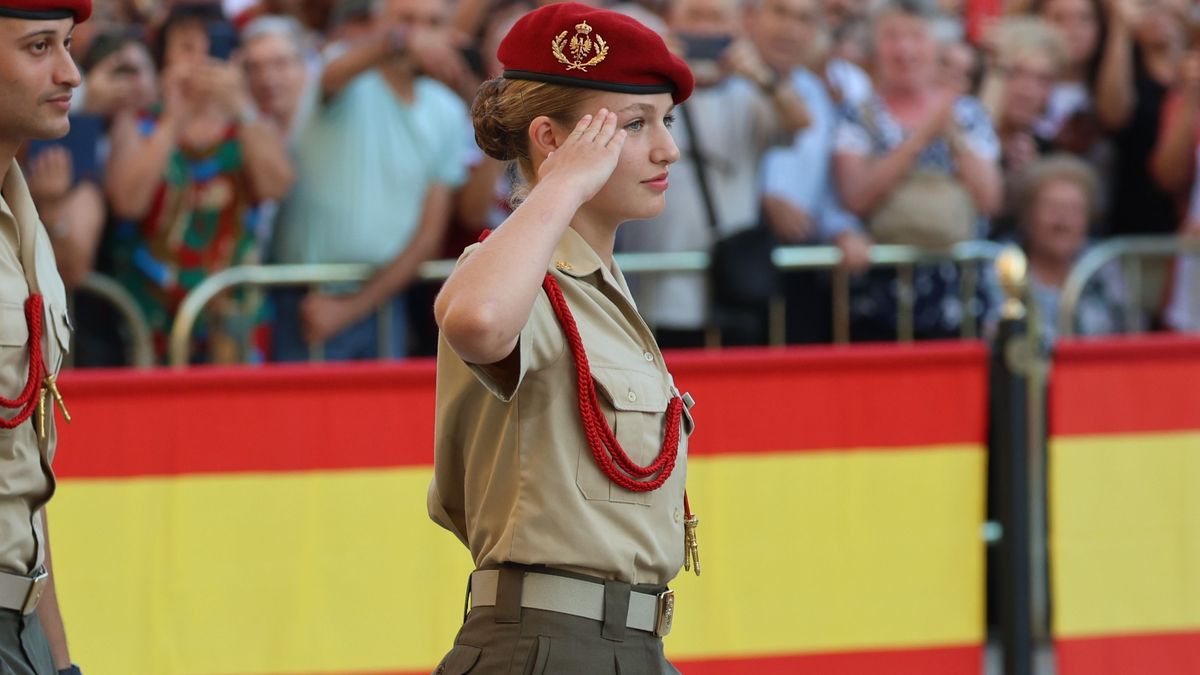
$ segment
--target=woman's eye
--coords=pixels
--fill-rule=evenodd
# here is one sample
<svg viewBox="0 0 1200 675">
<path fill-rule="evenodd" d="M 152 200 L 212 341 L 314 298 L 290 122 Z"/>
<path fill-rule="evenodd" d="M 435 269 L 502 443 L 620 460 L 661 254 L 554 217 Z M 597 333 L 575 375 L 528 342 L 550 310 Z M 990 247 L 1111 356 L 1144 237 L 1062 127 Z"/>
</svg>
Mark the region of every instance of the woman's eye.
<svg viewBox="0 0 1200 675">
<path fill-rule="evenodd" d="M 673 127 L 676 117 L 672 114 L 664 116 L 663 120 L 664 126 L 669 129 L 669 128 Z"/>
<path fill-rule="evenodd" d="M 73 42 L 73 38 L 69 37 L 65 39 L 63 44 L 65 49 L 69 51 L 71 49 Z"/>
<path fill-rule="evenodd" d="M 634 132 L 641 131 L 645 124 L 643 120 L 637 119 L 639 120 L 634 120 L 625 125 L 625 129 L 629 130 L 630 132 Z"/>
<path fill-rule="evenodd" d="M 47 51 L 49 47 L 49 43 L 46 41 L 40 41 L 32 44 L 30 48 L 35 54 L 39 54 Z"/>
</svg>

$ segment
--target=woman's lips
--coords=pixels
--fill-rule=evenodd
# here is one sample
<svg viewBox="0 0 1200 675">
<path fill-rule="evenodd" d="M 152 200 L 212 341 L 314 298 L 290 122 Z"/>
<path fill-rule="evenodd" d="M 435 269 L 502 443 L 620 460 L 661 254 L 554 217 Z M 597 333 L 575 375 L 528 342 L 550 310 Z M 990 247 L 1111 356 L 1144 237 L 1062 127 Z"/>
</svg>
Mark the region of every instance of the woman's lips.
<svg viewBox="0 0 1200 675">
<path fill-rule="evenodd" d="M 653 178 L 642 183 L 656 190 L 665 191 L 668 187 L 669 184 L 667 172 Z"/>
</svg>

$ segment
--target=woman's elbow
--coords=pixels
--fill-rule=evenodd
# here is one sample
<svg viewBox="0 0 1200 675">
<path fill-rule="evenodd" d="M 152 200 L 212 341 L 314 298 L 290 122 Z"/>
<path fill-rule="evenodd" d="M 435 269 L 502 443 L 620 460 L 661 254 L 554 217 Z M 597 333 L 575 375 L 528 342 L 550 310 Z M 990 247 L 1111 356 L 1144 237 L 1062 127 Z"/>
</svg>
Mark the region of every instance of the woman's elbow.
<svg viewBox="0 0 1200 675">
<path fill-rule="evenodd" d="M 110 185 L 108 191 L 109 206 L 116 219 L 135 220 L 142 218 L 146 213 L 149 207 L 148 200 L 143 198 L 134 190 L 124 185 L 122 181 L 114 180 Z"/>
<path fill-rule="evenodd" d="M 515 336 L 507 336 L 500 325 L 500 318 L 493 308 L 484 303 L 467 309 L 448 302 L 443 303 L 440 298 L 435 304 L 435 317 L 441 333 L 447 342 L 462 359 L 470 363 L 485 364 L 499 362 L 511 352 Z"/>
<path fill-rule="evenodd" d="M 296 179 L 295 171 L 290 162 L 281 161 L 267 169 L 256 172 L 258 175 L 252 177 L 251 182 L 255 185 L 258 197 L 265 200 L 282 200 L 288 195 Z"/>
</svg>

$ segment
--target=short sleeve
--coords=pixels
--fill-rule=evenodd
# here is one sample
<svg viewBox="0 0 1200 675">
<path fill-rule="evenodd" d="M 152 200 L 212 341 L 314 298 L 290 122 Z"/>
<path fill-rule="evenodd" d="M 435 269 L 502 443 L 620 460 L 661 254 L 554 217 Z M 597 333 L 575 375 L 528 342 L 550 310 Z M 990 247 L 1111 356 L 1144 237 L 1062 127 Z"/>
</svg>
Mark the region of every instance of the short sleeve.
<svg viewBox="0 0 1200 675">
<path fill-rule="evenodd" d="M 834 153 L 867 156 L 872 153 L 872 140 L 869 132 L 857 111 L 843 106 L 835 132 Z"/>
<path fill-rule="evenodd" d="M 973 154 L 989 162 L 998 162 L 1000 155 L 1000 144 L 990 117 L 980 102 L 973 97 L 962 97 L 957 102 L 955 108 L 955 117 L 964 134 L 964 141 Z"/>
<path fill-rule="evenodd" d="M 544 292 L 539 292 L 530 315 L 520 333 L 514 351 L 504 359 L 494 364 L 475 364 L 462 359 L 470 371 L 489 392 L 502 402 L 509 403 L 517 393 L 527 374 L 544 368 L 562 355 L 565 345 L 551 306 Z M 479 248 L 480 244 L 474 244 L 466 248 L 456 263 L 456 269 Z M 451 348 L 443 341 L 444 348 Z"/>
</svg>

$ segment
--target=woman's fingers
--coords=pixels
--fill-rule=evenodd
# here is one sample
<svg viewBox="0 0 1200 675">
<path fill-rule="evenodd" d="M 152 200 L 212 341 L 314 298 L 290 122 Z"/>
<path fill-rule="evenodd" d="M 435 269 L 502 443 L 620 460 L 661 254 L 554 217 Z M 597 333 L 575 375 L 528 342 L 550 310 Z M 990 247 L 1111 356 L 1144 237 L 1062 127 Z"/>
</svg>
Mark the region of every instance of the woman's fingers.
<svg viewBox="0 0 1200 675">
<path fill-rule="evenodd" d="M 607 142 L 606 147 L 619 153 L 629 133 L 624 129 L 620 129 L 614 133 L 611 139 Z"/>
<path fill-rule="evenodd" d="M 592 115 L 588 114 L 583 116 L 577 124 L 575 128 L 570 134 L 569 138 L 579 138 L 592 122 Z"/>
<path fill-rule="evenodd" d="M 594 141 L 597 137 L 607 120 L 611 114 L 605 108 L 601 108 L 592 119 L 590 124 L 584 132 L 583 138 L 589 141 Z"/>
<path fill-rule="evenodd" d="M 602 123 L 597 135 L 597 142 L 602 145 L 606 145 L 611 141 L 617 130 L 617 117 L 615 113 L 607 113 Z"/>
</svg>

